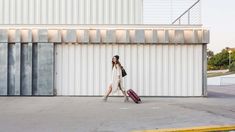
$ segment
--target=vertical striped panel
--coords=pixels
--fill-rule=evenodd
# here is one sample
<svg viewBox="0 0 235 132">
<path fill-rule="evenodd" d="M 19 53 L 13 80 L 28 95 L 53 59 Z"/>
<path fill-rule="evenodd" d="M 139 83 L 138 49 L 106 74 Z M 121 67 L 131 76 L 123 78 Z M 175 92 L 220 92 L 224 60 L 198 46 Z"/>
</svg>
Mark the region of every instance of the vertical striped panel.
<svg viewBox="0 0 235 132">
<path fill-rule="evenodd" d="M 29 19 L 28 17 L 29 21 L 28 24 L 34 24 L 35 23 L 36 25 L 36 19 L 35 21 L 34 17 L 36 13 L 35 5 L 36 6 L 34 3 L 34 1 L 30 0 L 29 1 L 29 6 L 28 10 L 31 10 L 27 13 L 29 13 Z M 12 21 L 11 24 L 14 24 L 14 21 Z M 16 18 L 14 16 L 11 18 Z"/>
<path fill-rule="evenodd" d="M 188 75 L 189 75 L 187 79 L 188 79 L 188 86 L 186 87 L 193 87 L 189 89 L 188 88 L 188 92 L 187 95 L 192 96 L 193 96 L 193 92 L 194 86 L 193 84 L 194 78 L 195 77 L 190 75 L 194 75 L 195 70 L 194 72 L 193 68 L 194 70 L 194 59 L 193 61 L 194 57 L 194 47 L 193 45 L 189 45 L 188 54 L 189 52 L 188 57 L 187 61 L 188 60 L 189 61 L 188 66 Z"/>
<path fill-rule="evenodd" d="M 208 59 L 204 58 L 206 55 L 206 53 L 204 53 L 204 56 L 203 53 L 204 52 L 206 51 L 206 46 L 204 45 L 198 45 L 203 48 L 198 49 L 202 54 L 202 55 L 198 56 L 199 57 L 201 58 L 198 58 L 199 62 L 199 65 L 202 65 L 202 67 L 199 67 L 200 71 L 199 73 L 198 71 L 199 75 L 200 83 L 197 84 L 200 84 L 198 87 L 201 87 L 200 85 L 203 85 L 202 87 L 203 88 L 197 89 L 197 93 L 202 93 L 203 91 L 202 89 L 206 90 L 207 83 L 205 82 L 204 83 L 204 85 L 203 83 L 203 81 L 208 81 L 207 80 L 207 78 L 205 78 L 204 79 L 202 75 L 204 74 L 205 75 L 204 77 L 206 77 L 207 73 L 206 71 L 207 69 L 207 63 L 204 62 L 204 69 L 203 66 L 203 61 L 208 61 L 206 60 Z M 203 56 L 204 57 L 200 57 L 202 56 Z M 200 59 L 202 58 L 202 60 Z"/>
<path fill-rule="evenodd" d="M 163 69 L 162 71 L 163 67 L 163 45 L 160 45 L 155 47 L 157 49 L 156 54 L 156 61 L 155 65 L 156 64 L 155 66 L 157 67 L 157 73 L 156 71 L 157 76 L 156 81 L 157 83 L 156 87 L 157 91 L 156 95 L 163 95 L 163 86 L 162 88 L 163 80 Z"/>
<path fill-rule="evenodd" d="M 61 46 L 61 50 L 62 54 L 61 56 L 62 62 L 60 63 L 65 64 L 67 65 L 62 65 L 61 68 L 61 81 L 60 79 L 61 83 L 62 83 L 60 88 L 61 92 L 65 94 L 66 95 L 68 95 L 68 84 L 67 86 L 68 82 L 68 45 L 66 44 L 65 46 L 64 44 L 62 48 Z M 66 89 L 64 88 L 67 87 Z"/>
<path fill-rule="evenodd" d="M 32 53 L 33 51 L 32 67 L 33 67 L 32 74 L 32 80 L 33 78 L 32 83 L 32 94 L 35 95 L 37 94 L 37 88 L 38 74 L 37 70 L 38 68 L 38 63 L 37 65 L 38 57 L 38 45 L 34 43 L 33 46 L 32 51 L 33 49 Z"/>
<path fill-rule="evenodd" d="M 169 74 L 168 72 L 169 78 L 169 92 L 170 90 L 169 94 L 170 96 L 174 96 L 176 89 L 176 87 L 174 83 L 176 79 L 175 77 L 176 71 L 175 66 L 176 68 L 176 63 L 177 63 L 175 59 L 175 52 L 176 46 L 174 45 L 169 45 L 169 64 L 168 62 L 169 68 Z"/>
<path fill-rule="evenodd" d="M 15 54 L 16 52 L 15 56 L 16 54 L 15 60 L 16 58 L 15 63 L 15 95 L 20 95 L 21 81 L 21 43 L 17 43 L 19 42 L 15 43 L 15 47 L 16 49 Z"/>
<path fill-rule="evenodd" d="M 188 61 L 187 58 L 188 56 L 187 45 L 182 45 L 181 62 L 182 60 L 181 65 L 182 63 L 181 68 L 182 68 L 181 71 L 182 76 L 180 77 L 182 78 L 181 81 L 182 85 L 181 86 L 182 89 L 181 94 L 182 96 L 186 96 L 187 95 L 188 85 L 187 86 L 188 80 L 187 82 L 188 76 L 187 77 L 188 73 L 187 75 L 188 67 L 188 63 L 184 63 Z"/>
<path fill-rule="evenodd" d="M 62 72 L 62 65 L 54 65 L 55 69 L 54 75 L 55 75 L 54 77 L 55 94 L 62 93 L 61 90 L 61 88 L 62 84 L 61 86 L 62 80 L 61 82 L 62 78 L 61 76 Z M 55 50 L 54 48 L 55 52 L 55 58 L 56 62 L 61 64 L 62 62 L 61 63 L 62 59 L 62 48 L 61 44 L 56 44 L 58 45 L 54 46 Z"/>
<path fill-rule="evenodd" d="M 137 71 L 141 68 L 141 65 L 137 62 L 140 62 L 140 59 L 138 58 L 140 54 L 138 52 L 138 46 L 137 44 L 133 44 L 132 46 L 131 44 L 131 53 L 130 51 L 131 55 L 130 58 L 131 62 L 130 69 L 131 72 L 127 72 L 131 75 L 130 82 L 131 80 L 131 87 L 132 89 L 136 89 L 138 93 L 140 92 L 139 87 L 141 86 L 139 86 L 141 82 L 135 81 L 138 80 L 140 77 L 140 72 Z"/>
<path fill-rule="evenodd" d="M 169 71 L 168 69 L 169 65 L 169 60 L 168 62 L 169 56 L 169 45 L 164 45 L 162 48 L 162 70 L 161 68 L 162 72 L 162 80 L 163 78 L 162 83 L 162 93 L 163 91 L 162 95 L 165 96 L 167 96 L 169 91 L 169 86 L 168 88 L 169 83 L 169 79 L 168 75 Z"/>
<path fill-rule="evenodd" d="M 149 86 L 150 84 L 149 88 L 150 86 L 149 95 L 151 96 L 156 95 L 156 88 L 155 88 L 157 84 L 156 80 L 157 78 L 156 70 L 157 68 L 156 59 L 155 55 L 156 57 L 156 48 L 154 46 L 150 45 L 149 48 L 150 48 L 149 55 L 150 59 L 149 66 L 149 70 L 151 71 L 149 77 L 150 82 Z"/>
<path fill-rule="evenodd" d="M 8 59 L 8 81 L 9 79 L 8 86 L 8 91 L 9 95 L 14 95 L 15 93 L 15 70 L 16 72 L 15 67 L 15 44 L 9 44 L 8 49 L 9 54 Z"/>
<path fill-rule="evenodd" d="M 144 60 L 143 65 L 144 63 L 143 67 L 144 71 L 145 71 L 143 77 L 144 77 L 143 80 L 144 78 L 143 82 L 144 82 L 143 88 L 146 88 L 141 90 L 143 90 L 143 95 L 150 95 L 151 88 L 150 85 L 151 84 L 150 79 L 150 73 L 151 75 L 150 66 L 151 65 L 150 58 L 151 60 L 150 53 L 150 45 L 146 45 L 142 47 L 144 47 L 144 55 L 143 53 L 144 57 L 143 58 Z"/>
<path fill-rule="evenodd" d="M 54 78 L 53 76 L 54 68 L 53 64 L 54 64 L 54 47 L 53 43 L 38 43 L 38 47 L 37 54 L 38 52 L 37 59 L 37 90 L 35 93 L 35 95 L 53 95 L 53 87 L 54 89 L 53 82 Z"/>
<path fill-rule="evenodd" d="M 9 82 L 8 91 L 9 91 L 9 95 L 20 95 L 20 91 L 21 81 L 20 77 L 21 75 L 20 70 L 21 72 L 21 43 L 17 43 L 13 44 L 9 44 L 9 54 L 8 59 L 9 61 L 8 66 L 9 70 L 8 74 L 9 80 L 8 78 Z"/>
<path fill-rule="evenodd" d="M 75 63 L 75 73 L 74 71 L 75 75 L 75 95 L 79 94 L 81 90 L 80 88 L 81 86 L 81 81 L 82 75 L 80 70 L 78 69 L 81 69 L 81 57 L 80 52 L 81 54 L 81 48 L 79 44 L 76 44 L 75 47 L 75 56 L 76 58 L 74 59 Z"/>
<path fill-rule="evenodd" d="M 120 45 L 112 45 L 114 46 L 110 45 L 106 45 L 106 49 L 105 62 L 104 60 L 105 66 L 107 68 L 105 68 L 107 72 L 105 72 L 106 80 L 106 84 L 110 84 L 111 80 L 112 66 L 111 64 L 112 56 L 118 54 L 119 46 Z M 106 88 L 107 88 L 107 86 L 103 87 Z M 104 62 L 99 62 L 102 63 Z"/>
<path fill-rule="evenodd" d="M 48 3 L 47 7 L 48 13 L 47 17 L 48 21 L 48 24 L 52 24 L 55 22 L 53 22 L 55 18 L 54 17 L 53 13 L 54 9 L 54 2 L 53 4 L 54 0 L 49 0 Z"/>
<path fill-rule="evenodd" d="M 94 74 L 93 76 L 94 70 L 94 66 L 95 68 L 94 61 L 94 45 L 92 44 L 88 45 L 86 46 L 88 46 L 87 49 L 87 59 L 88 57 L 87 64 L 87 68 L 89 69 L 87 75 L 87 81 L 89 82 L 87 87 L 88 91 L 88 94 L 86 95 L 94 95 L 94 86 L 95 88 L 94 83 Z"/>
<path fill-rule="evenodd" d="M 75 50 L 74 52 L 75 48 L 75 45 L 71 43 L 69 43 L 68 46 L 68 54 L 69 52 L 68 56 L 67 61 L 68 59 L 68 66 L 69 64 L 68 69 L 68 74 L 69 72 L 68 79 L 69 82 L 68 85 L 69 92 L 68 93 L 69 95 L 73 95 L 75 92 L 75 84 L 74 86 L 75 82 L 75 76 L 74 71 L 76 70 L 73 70 L 75 67 L 74 63 L 75 64 L 74 60 L 75 62 Z"/>
<path fill-rule="evenodd" d="M 0 0 L 0 24 L 142 24 L 142 0 Z"/>
<path fill-rule="evenodd" d="M 99 82 L 100 84 L 98 88 L 100 89 L 99 92 L 100 96 L 104 91 L 105 93 L 105 89 L 107 88 L 107 85 L 105 81 L 105 76 L 108 69 L 107 70 L 105 65 L 106 51 L 106 45 L 99 45 L 100 47 L 100 56 L 99 69 L 100 73 L 99 74 L 100 82 Z M 108 82 L 110 81 L 109 79 Z"/>
<path fill-rule="evenodd" d="M 131 81 L 135 82 L 135 80 L 141 80 L 143 81 L 138 81 L 138 82 L 133 84 L 133 88 L 136 88 L 138 93 L 141 95 L 144 95 L 144 85 L 145 81 L 144 72 L 144 64 L 145 66 L 144 59 L 144 55 L 145 57 L 144 50 L 144 46 L 139 44 L 137 44 L 137 52 L 135 53 L 136 54 L 131 57 L 136 58 L 134 62 L 133 61 L 132 69 L 138 69 L 132 73 L 134 73 L 133 76 L 134 78 L 136 78 Z"/>
<path fill-rule="evenodd" d="M 125 69 L 126 71 L 130 71 L 131 69 L 131 63 L 132 65 L 131 60 L 132 60 L 131 57 L 131 50 L 132 52 L 131 46 L 133 45 L 130 44 L 128 44 L 124 46 L 125 48 L 124 49 L 125 55 L 125 59 L 123 60 L 125 63 Z M 125 86 L 127 88 L 132 88 L 131 81 L 132 83 L 131 78 L 132 80 L 132 74 L 131 76 L 130 72 L 127 73 L 128 79 L 126 77 L 124 78 L 126 83 Z"/>
<path fill-rule="evenodd" d="M 123 60 L 121 64 L 124 66 L 126 65 L 126 61 L 124 61 L 124 58 L 126 58 L 125 55 L 125 45 L 118 45 L 119 47 L 119 53 L 118 54 L 120 58 L 120 60 Z M 124 87 L 126 83 L 126 78 L 124 78 L 123 81 Z"/>
<path fill-rule="evenodd" d="M 144 96 L 202 96 L 202 45 L 178 45 L 172 44 L 168 45 L 158 44 L 160 45 L 146 44 L 56 44 L 55 47 L 56 52 L 55 61 L 56 75 L 55 79 L 56 83 L 57 95 L 84 95 L 86 96 L 103 95 L 106 91 L 111 78 L 111 62 L 112 56 L 117 54 L 120 56 L 120 60 L 127 72 L 127 75 L 124 79 L 124 87 L 127 89 L 131 88 L 138 92 L 139 95 Z M 123 95 L 120 91 L 115 95 Z"/>
<path fill-rule="evenodd" d="M 89 82 L 88 81 L 88 62 L 87 64 L 89 58 L 88 57 L 88 52 L 87 54 L 88 49 L 88 45 L 86 44 L 85 44 L 81 46 L 81 56 L 82 60 L 80 65 L 82 66 L 81 69 L 82 73 L 81 71 L 81 77 L 82 75 L 81 80 L 81 91 L 82 95 L 88 95 L 88 83 L 91 83 Z"/>
<path fill-rule="evenodd" d="M 99 76 L 101 72 L 100 72 L 99 68 L 100 70 L 100 54 L 101 54 L 100 50 L 100 46 L 98 45 L 94 45 L 94 52 L 95 54 L 93 55 L 94 59 L 93 63 L 94 61 L 94 88 L 93 86 L 94 90 L 94 95 L 99 95 L 100 91 L 100 87 L 99 89 L 100 83 L 100 76 Z M 79 52 L 77 55 L 79 56 Z M 102 87 L 105 88 L 107 87 Z M 78 65 L 80 65 L 79 63 Z"/>
<path fill-rule="evenodd" d="M 22 53 L 21 61 L 21 65 L 22 63 L 21 68 L 21 95 L 32 95 L 32 45 L 33 47 L 32 43 L 25 43 L 27 44 L 22 44 L 21 55 Z"/>
<path fill-rule="evenodd" d="M 7 87 L 8 87 L 7 81 L 8 79 L 8 66 L 7 68 L 8 64 L 8 44 L 6 43 L 0 43 L 0 76 L 1 74 L 0 79 L 0 95 L 7 95 L 8 93 Z"/>
<path fill-rule="evenodd" d="M 175 62 L 176 62 L 174 67 L 175 73 L 174 77 L 175 79 L 175 88 L 174 86 L 175 90 L 175 95 L 177 96 L 181 96 L 182 87 L 181 84 L 182 84 L 181 81 L 181 73 L 182 69 L 181 64 L 182 63 L 181 54 L 182 54 L 181 49 L 182 46 L 178 45 L 177 45 L 175 47 L 175 55 L 174 53 L 175 58 Z"/>
</svg>

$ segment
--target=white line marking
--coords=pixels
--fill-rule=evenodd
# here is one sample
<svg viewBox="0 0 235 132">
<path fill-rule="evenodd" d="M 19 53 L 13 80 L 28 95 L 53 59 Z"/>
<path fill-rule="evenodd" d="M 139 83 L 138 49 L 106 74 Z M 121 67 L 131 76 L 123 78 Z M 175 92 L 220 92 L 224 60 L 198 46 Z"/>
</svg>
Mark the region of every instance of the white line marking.
<svg viewBox="0 0 235 132">
<path fill-rule="evenodd" d="M 152 109 L 161 109 L 158 107 L 152 107 Z"/>
<path fill-rule="evenodd" d="M 124 110 L 125 109 L 130 109 L 128 108 L 119 108 Z"/>
</svg>

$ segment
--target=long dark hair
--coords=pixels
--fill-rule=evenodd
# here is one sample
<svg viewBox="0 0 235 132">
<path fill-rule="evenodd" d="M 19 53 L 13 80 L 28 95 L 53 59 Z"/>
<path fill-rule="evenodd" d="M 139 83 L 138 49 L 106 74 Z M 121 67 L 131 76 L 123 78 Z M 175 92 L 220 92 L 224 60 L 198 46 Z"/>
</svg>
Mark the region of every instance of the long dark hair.
<svg viewBox="0 0 235 132">
<path fill-rule="evenodd" d="M 119 59 L 115 58 L 118 60 L 116 60 L 116 64 L 118 64 L 121 68 L 122 66 L 120 62 Z M 112 63 L 112 70 L 115 65 L 115 62 L 113 60 Z M 114 57 L 115 57 L 115 56 L 114 55 Z"/>
</svg>

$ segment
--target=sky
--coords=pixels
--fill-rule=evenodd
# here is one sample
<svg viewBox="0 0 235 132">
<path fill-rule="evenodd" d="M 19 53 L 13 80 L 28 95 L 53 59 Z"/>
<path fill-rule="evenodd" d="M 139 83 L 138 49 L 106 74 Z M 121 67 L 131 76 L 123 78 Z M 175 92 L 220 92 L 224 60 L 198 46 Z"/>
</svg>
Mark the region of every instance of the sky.
<svg viewBox="0 0 235 132">
<path fill-rule="evenodd" d="M 201 18 L 203 26 L 209 29 L 210 31 L 210 43 L 208 44 L 208 48 L 216 53 L 222 50 L 223 48 L 228 47 L 234 47 L 235 49 L 235 0 L 202 0 L 202 18 Z"/>
</svg>

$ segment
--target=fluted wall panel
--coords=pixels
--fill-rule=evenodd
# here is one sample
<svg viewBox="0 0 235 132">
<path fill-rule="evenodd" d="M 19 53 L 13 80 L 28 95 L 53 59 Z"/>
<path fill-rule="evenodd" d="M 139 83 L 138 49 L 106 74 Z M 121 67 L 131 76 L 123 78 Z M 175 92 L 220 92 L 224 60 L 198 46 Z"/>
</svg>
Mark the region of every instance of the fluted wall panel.
<svg viewBox="0 0 235 132">
<path fill-rule="evenodd" d="M 90 96 L 97 95 L 95 96 L 103 95 L 111 79 L 111 62 L 113 55 L 119 54 L 120 60 L 127 72 L 127 75 L 124 79 L 124 85 L 126 89 L 132 88 L 141 96 L 203 96 L 202 85 L 202 45 L 178 45 L 172 44 L 168 45 L 162 44 L 157 45 L 153 44 L 80 44 L 64 43 L 55 45 L 55 87 L 57 90 L 57 95 L 79 95 Z M 120 91 L 119 93 L 113 95 L 121 95 Z"/>
<path fill-rule="evenodd" d="M 126 28 L 120 28 L 117 24 L 111 28 L 103 26 L 102 27 L 90 28 L 58 29 L 17 28 L 12 27 L 0 29 L 0 95 L 60 95 L 95 96 L 99 96 L 103 95 L 111 79 L 111 62 L 112 56 L 117 54 L 120 56 L 120 60 L 127 72 L 127 76 L 124 79 L 124 85 L 126 89 L 133 88 L 140 96 L 206 96 L 207 91 L 206 86 L 206 66 L 207 62 L 206 55 L 206 44 L 209 43 L 209 31 L 200 27 L 191 29 L 187 28 L 165 28 L 165 29 L 153 27 L 138 26 Z M 121 95 L 120 91 L 113 95 Z"/>
<path fill-rule="evenodd" d="M 0 24 L 142 24 L 142 20 L 143 10 L 142 12 L 143 0 L 0 0 Z"/>
</svg>

